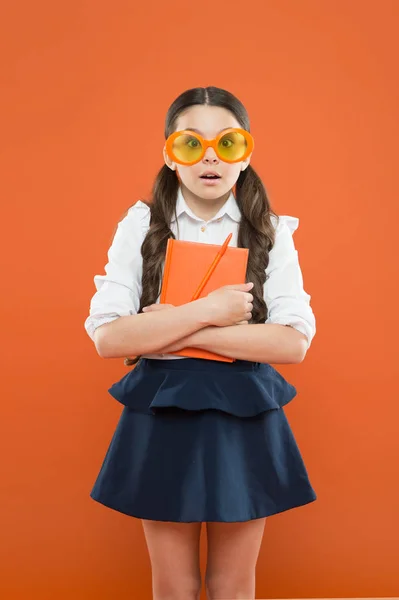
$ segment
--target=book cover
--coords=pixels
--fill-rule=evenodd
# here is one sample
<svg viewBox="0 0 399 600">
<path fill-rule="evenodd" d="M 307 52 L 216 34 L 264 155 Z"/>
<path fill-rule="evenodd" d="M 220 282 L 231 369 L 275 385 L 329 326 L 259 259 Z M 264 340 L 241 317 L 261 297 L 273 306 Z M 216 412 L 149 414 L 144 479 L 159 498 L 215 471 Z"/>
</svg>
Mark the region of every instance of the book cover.
<svg viewBox="0 0 399 600">
<path fill-rule="evenodd" d="M 190 302 L 198 286 L 221 247 L 219 245 L 185 241 L 181 240 L 169 239 L 166 253 L 163 279 L 160 299 L 160 303 L 172 304 L 178 306 Z M 201 293 L 200 298 L 206 297 L 210 292 L 226 285 L 245 283 L 248 258 L 248 249 L 228 246 L 218 265 Z M 194 348 L 185 348 L 177 352 L 172 353 L 180 356 L 232 362 L 232 359 L 207 351 Z"/>
</svg>

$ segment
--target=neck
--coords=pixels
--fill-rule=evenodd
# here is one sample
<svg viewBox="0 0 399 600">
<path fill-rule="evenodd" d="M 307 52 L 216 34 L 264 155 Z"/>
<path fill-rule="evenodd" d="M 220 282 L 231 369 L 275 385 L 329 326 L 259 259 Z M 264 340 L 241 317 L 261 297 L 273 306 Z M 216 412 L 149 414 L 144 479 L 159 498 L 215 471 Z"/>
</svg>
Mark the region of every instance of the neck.
<svg viewBox="0 0 399 600">
<path fill-rule="evenodd" d="M 183 185 L 181 185 L 182 194 L 186 203 L 196 216 L 205 221 L 209 221 L 218 213 L 220 209 L 226 202 L 230 195 L 230 191 L 219 198 L 213 199 L 204 199 L 194 194 Z"/>
</svg>

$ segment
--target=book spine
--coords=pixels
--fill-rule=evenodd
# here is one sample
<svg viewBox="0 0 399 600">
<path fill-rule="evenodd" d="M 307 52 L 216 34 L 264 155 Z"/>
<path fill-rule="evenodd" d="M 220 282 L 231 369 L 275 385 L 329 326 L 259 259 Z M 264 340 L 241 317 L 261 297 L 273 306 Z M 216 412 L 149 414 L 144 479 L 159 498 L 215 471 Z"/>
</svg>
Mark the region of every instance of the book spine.
<svg viewBox="0 0 399 600">
<path fill-rule="evenodd" d="M 166 255 L 165 260 L 164 270 L 160 300 L 161 304 L 165 303 L 165 300 L 167 291 L 167 287 L 169 276 L 170 269 L 171 265 L 172 253 L 174 245 L 174 238 L 169 238 L 167 245 Z"/>
</svg>

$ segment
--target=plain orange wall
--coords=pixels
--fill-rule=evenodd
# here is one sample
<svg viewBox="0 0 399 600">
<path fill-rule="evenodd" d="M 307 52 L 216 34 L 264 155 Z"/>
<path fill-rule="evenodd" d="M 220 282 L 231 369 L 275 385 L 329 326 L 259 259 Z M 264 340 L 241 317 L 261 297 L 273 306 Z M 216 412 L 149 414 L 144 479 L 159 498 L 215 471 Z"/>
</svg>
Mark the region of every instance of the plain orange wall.
<svg viewBox="0 0 399 600">
<path fill-rule="evenodd" d="M 103 270 L 112 233 L 125 209 L 147 192 L 162 161 L 163 121 L 170 102 L 184 89 L 199 85 L 219 85 L 238 95 L 248 107 L 257 144 L 253 164 L 265 181 L 275 210 L 300 217 L 300 227 L 295 236 L 305 280 L 317 319 L 318 332 L 303 364 L 277 367 L 298 389 L 298 395 L 287 411 L 319 498 L 317 503 L 269 519 L 259 561 L 257 597 L 399 596 L 398 544 L 398 389 L 397 385 L 398 211 L 398 47 L 399 3 L 394 0 L 271 0 L 215 2 L 55 1 L 11 1 L 2 4 L 1 174 L 2 238 L 1 300 L 2 376 L 1 558 L 0 588 L 4 599 L 144 600 L 150 598 L 150 569 L 140 522 L 99 506 L 88 496 L 122 408 L 107 393 L 108 386 L 127 372 L 121 360 L 100 360 L 83 328 L 94 289 L 92 277 Z"/>
</svg>

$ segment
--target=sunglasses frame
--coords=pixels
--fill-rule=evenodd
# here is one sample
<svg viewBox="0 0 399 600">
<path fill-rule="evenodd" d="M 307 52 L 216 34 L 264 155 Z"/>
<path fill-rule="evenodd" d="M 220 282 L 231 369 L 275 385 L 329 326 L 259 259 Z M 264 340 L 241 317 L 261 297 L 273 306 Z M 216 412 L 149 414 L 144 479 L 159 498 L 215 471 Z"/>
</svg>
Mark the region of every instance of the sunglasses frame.
<svg viewBox="0 0 399 600">
<path fill-rule="evenodd" d="M 244 161 L 253 151 L 254 147 L 254 140 L 251 134 L 246 130 L 239 128 L 231 128 L 221 132 L 216 138 L 209 140 L 204 138 L 198 133 L 188 130 L 177 131 L 171 134 L 167 139 L 165 145 L 166 152 L 172 161 L 185 166 L 190 166 L 196 164 L 201 161 L 209 147 L 213 148 L 218 158 L 224 162 L 231 164 Z M 243 156 L 238 160 L 228 160 L 220 156 L 217 149 L 220 140 L 230 133 L 240 133 L 246 139 L 247 147 Z M 173 152 L 173 144 L 176 138 L 182 135 L 188 135 L 197 139 L 200 143 L 202 147 L 202 151 L 200 157 L 194 161 L 184 162 L 176 157 Z"/>
</svg>

